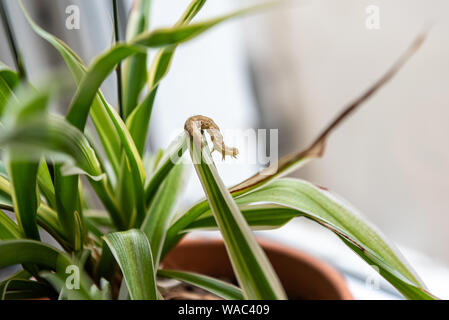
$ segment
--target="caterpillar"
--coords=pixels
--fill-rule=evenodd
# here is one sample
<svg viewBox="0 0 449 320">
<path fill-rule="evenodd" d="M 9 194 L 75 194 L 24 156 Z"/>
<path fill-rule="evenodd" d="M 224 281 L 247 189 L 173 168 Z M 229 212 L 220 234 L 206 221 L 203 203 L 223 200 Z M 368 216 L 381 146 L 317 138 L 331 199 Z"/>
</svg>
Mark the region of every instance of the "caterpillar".
<svg viewBox="0 0 449 320">
<path fill-rule="evenodd" d="M 236 158 L 239 152 L 237 148 L 231 147 L 226 146 L 223 140 L 223 137 L 218 126 L 216 124 L 212 119 L 205 116 L 199 115 L 188 118 L 184 128 L 193 139 L 196 136 L 200 137 L 199 130 L 205 130 L 210 134 L 211 140 L 213 144 L 213 148 L 212 152 L 217 151 L 222 154 L 223 161 L 227 155 Z"/>
</svg>

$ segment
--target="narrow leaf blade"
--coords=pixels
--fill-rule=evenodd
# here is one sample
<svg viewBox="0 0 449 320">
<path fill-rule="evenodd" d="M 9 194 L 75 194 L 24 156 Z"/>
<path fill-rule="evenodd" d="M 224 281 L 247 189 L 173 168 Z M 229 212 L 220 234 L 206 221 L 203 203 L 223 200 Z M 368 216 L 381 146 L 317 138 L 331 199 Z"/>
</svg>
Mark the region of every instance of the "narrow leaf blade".
<svg viewBox="0 0 449 320">
<path fill-rule="evenodd" d="M 241 290 L 237 287 L 229 283 L 206 276 L 194 273 L 181 271 L 171 270 L 158 270 L 158 275 L 167 278 L 174 279 L 196 286 L 212 293 L 224 299 L 229 300 L 243 300 L 243 295 Z"/>
<path fill-rule="evenodd" d="M 147 236 L 151 245 L 155 266 L 157 267 L 159 263 L 163 243 L 164 243 L 167 230 L 172 219 L 177 202 L 179 199 L 185 183 L 183 181 L 185 168 L 182 164 L 178 164 L 171 172 L 164 181 L 155 197 L 153 204 L 148 211 L 146 218 L 141 229 Z"/>
<path fill-rule="evenodd" d="M 197 139 L 192 138 L 190 148 L 192 159 L 213 213 L 225 242 L 226 247 L 236 276 L 243 291 L 246 299 L 286 299 L 285 293 L 279 280 L 265 254 L 255 239 L 254 236 L 232 197 L 225 187 L 217 171 L 207 147 L 205 147 L 203 153 L 201 149 L 202 140 L 198 142 Z"/>
<path fill-rule="evenodd" d="M 131 299 L 136 300 L 157 300 L 155 274 L 153 267 L 153 261 L 150 244 L 144 233 L 138 230 L 133 229 L 128 231 L 108 234 L 104 238 L 121 269 L 128 288 Z"/>
</svg>

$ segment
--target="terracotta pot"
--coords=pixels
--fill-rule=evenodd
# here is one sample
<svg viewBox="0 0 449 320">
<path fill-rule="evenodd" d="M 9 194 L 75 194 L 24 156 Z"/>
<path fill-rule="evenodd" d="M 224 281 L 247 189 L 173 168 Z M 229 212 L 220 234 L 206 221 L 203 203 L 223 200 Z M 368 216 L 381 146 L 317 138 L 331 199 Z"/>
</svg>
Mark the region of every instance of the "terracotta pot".
<svg viewBox="0 0 449 320">
<path fill-rule="evenodd" d="M 353 298 L 341 274 L 328 264 L 300 251 L 267 241 L 260 241 L 261 244 L 278 275 L 290 299 L 313 300 L 352 300 Z M 198 239 L 186 239 L 171 251 L 164 260 L 164 267 L 168 269 L 175 269 L 194 272 L 221 278 L 234 279 L 233 271 L 222 240 Z"/>
</svg>

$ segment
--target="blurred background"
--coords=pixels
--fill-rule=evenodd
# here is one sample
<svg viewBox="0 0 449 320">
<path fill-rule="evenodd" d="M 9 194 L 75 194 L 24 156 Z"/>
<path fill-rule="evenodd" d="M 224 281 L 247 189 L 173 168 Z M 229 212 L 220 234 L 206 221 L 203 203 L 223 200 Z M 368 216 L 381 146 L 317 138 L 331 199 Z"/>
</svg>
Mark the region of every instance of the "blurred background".
<svg viewBox="0 0 449 320">
<path fill-rule="evenodd" d="M 330 138 L 325 156 L 299 171 L 295 175 L 331 189 L 352 203 L 391 239 L 395 241 L 435 293 L 448 297 L 449 279 L 446 267 L 449 263 L 449 112 L 449 21 L 447 17 L 449 2 L 442 0 L 425 1 L 419 0 L 316 0 L 312 1 L 293 1 L 288 5 L 223 24 L 190 43 L 181 46 L 177 52 L 170 73 L 161 86 L 152 118 L 149 147 L 153 150 L 166 147 L 173 137 L 182 130 L 184 122 L 190 115 L 203 114 L 212 117 L 224 129 L 245 129 L 252 128 L 279 129 L 279 155 L 303 149 L 341 109 L 379 78 L 423 29 L 432 24 L 428 38 L 423 47 L 393 80 L 352 117 Z M 67 42 L 87 63 L 113 43 L 112 9 L 110 0 L 24 0 L 25 5 L 39 25 Z M 301 219 L 283 229 L 268 234 L 327 259 L 347 273 L 348 277 L 363 279 L 370 271 L 329 233 Z M 55 50 L 34 34 L 25 19 L 16 0 L 0 0 L 6 2 L 16 35 L 32 80 L 38 81 L 55 70 L 63 68 L 63 63 Z M 153 0 L 151 28 L 174 24 L 188 4 L 188 0 Z M 219 169 L 228 186 L 241 181 L 260 169 L 255 165 L 236 160 L 219 164 Z M 209 0 L 197 20 L 209 18 L 255 2 Z M 68 30 L 65 26 L 67 6 L 75 4 L 80 7 L 80 30 Z M 185 206 L 204 195 L 193 174 L 185 200 Z M 0 35 L 0 60 L 9 65 L 14 66 L 2 29 Z M 104 83 L 103 89 L 110 102 L 117 101 L 114 75 Z M 123 39 L 126 20 L 132 1 L 124 0 L 120 2 L 121 34 Z M 353 286 L 362 298 L 382 297 L 355 282 Z M 378 28 L 369 28 L 372 11 L 366 11 L 371 5 L 378 9 Z M 237 139 L 230 134 L 224 138 L 231 143 Z M 395 295 L 386 284 L 381 284 L 390 295 Z M 244 152 L 254 152 L 250 146 Z"/>
</svg>

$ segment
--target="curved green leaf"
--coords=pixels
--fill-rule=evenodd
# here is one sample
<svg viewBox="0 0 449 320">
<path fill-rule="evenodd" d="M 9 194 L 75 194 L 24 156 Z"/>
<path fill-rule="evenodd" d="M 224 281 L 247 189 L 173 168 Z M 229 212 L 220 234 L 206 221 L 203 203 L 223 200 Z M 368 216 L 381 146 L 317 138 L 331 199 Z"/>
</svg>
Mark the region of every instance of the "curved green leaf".
<svg viewBox="0 0 449 320">
<path fill-rule="evenodd" d="M 149 207 L 153 201 L 155 195 L 160 186 L 169 174 L 176 164 L 178 164 L 187 148 L 188 137 L 186 133 L 184 132 L 176 138 L 164 152 L 162 159 L 159 160 L 156 168 L 154 173 L 150 178 L 145 188 L 145 204 Z"/>
<path fill-rule="evenodd" d="M 18 73 L 11 69 L 7 66 L 1 62 L 0 63 L 0 78 L 2 78 L 7 84 L 11 91 L 19 84 L 20 80 Z"/>
<path fill-rule="evenodd" d="M 23 236 L 17 224 L 11 219 L 2 211 L 0 209 L 0 240 L 4 240 L 19 239 Z"/>
<path fill-rule="evenodd" d="M 246 222 L 231 195 L 226 188 L 218 173 L 207 146 L 204 142 L 204 149 L 199 145 L 203 144 L 203 140 L 197 141 L 197 137 L 191 138 L 190 149 L 191 157 L 207 198 L 224 240 L 227 251 L 237 279 L 244 293 L 245 298 L 250 299 L 287 299 L 281 284 L 268 259 L 256 240 L 250 228 Z"/>
<path fill-rule="evenodd" d="M 310 213 L 331 225 L 336 226 L 343 230 L 363 246 L 375 252 L 385 261 L 400 272 L 413 283 L 421 285 L 415 274 L 397 251 L 394 245 L 388 244 L 383 235 L 352 208 L 334 195 L 307 182 L 295 179 L 283 179 L 267 186 L 260 190 L 249 194 L 236 200 L 238 204 L 248 204 L 262 201 L 270 203 L 275 203 L 295 208 L 303 212 Z"/>
<path fill-rule="evenodd" d="M 153 107 L 156 94 L 160 83 L 163 77 L 167 76 L 173 56 L 178 45 L 172 45 L 159 50 L 153 60 L 148 76 L 148 85 L 149 91 L 145 97 L 139 105 L 135 107 L 127 122 L 127 125 L 132 136 L 140 153 L 144 150 L 148 128 Z M 205 4 L 206 0 L 193 0 L 175 26 L 188 25 Z"/>
<path fill-rule="evenodd" d="M 7 145 L 14 154 L 14 166 L 10 166 L 10 175 L 13 181 L 15 212 L 19 215 L 27 211 L 30 218 L 20 219 L 20 223 L 26 222 L 35 227 L 35 240 L 38 234 L 35 216 L 38 204 L 31 199 L 36 198 L 36 179 L 40 158 L 45 155 L 54 154 L 56 162 L 61 160 L 66 163 L 62 166 L 57 163 L 55 173 L 56 187 L 55 194 L 60 222 L 68 238 L 69 243 L 75 248 L 80 247 L 80 243 L 74 241 L 80 239 L 74 210 L 69 210 L 67 201 L 62 200 L 69 197 L 73 206 L 79 205 L 74 195 L 78 193 L 78 189 L 67 188 L 74 184 L 61 186 L 62 182 L 67 182 L 62 175 L 84 174 L 97 181 L 105 177 L 95 153 L 82 133 L 61 118 L 54 116 L 43 116 L 39 118 L 26 121 L 15 127 L 4 131 L 0 138 L 0 145 Z M 25 161 L 34 160 L 32 165 L 22 161 L 21 157 L 25 157 Z M 102 181 L 93 183 L 102 184 L 106 183 Z M 77 175 L 73 179 L 78 180 Z"/>
<path fill-rule="evenodd" d="M 82 81 L 72 102 L 67 118 L 71 123 L 81 130 L 84 129 L 91 104 L 99 87 L 119 62 L 133 55 L 140 53 L 145 53 L 147 48 L 153 48 L 178 44 L 189 40 L 196 37 L 218 24 L 232 18 L 246 14 L 259 8 L 265 6 L 254 6 L 254 7 L 243 9 L 214 19 L 194 24 L 177 26 L 170 28 L 165 28 L 157 29 L 151 32 L 146 32 L 135 38 L 127 44 L 118 44 L 95 60 L 88 70 Z"/>
<path fill-rule="evenodd" d="M 194 273 L 181 271 L 171 270 L 158 270 L 157 275 L 163 277 L 178 280 L 195 286 L 201 288 L 218 296 L 224 299 L 229 300 L 243 300 L 243 295 L 241 290 L 237 287 L 229 283 L 206 276 Z"/>
<path fill-rule="evenodd" d="M 250 205 L 238 205 L 247 222 L 253 230 L 267 230 L 280 228 L 292 220 L 292 219 L 301 215 L 297 210 L 287 207 L 271 204 L 257 205 L 252 204 Z M 209 208 L 201 214 L 201 217 L 189 224 L 188 227 L 181 231 L 180 234 L 196 230 L 217 230 L 217 224 Z"/>
<path fill-rule="evenodd" d="M 45 161 L 41 161 L 39 168 L 38 175 L 38 186 L 40 194 L 44 197 L 48 206 L 53 209 L 57 208 L 56 204 L 55 189 L 53 183 L 47 163 Z"/>
<path fill-rule="evenodd" d="M 394 245 L 388 242 L 382 234 L 346 203 L 327 191 L 301 180 L 291 179 L 281 179 L 267 186 L 236 199 L 246 219 L 251 226 L 264 229 L 282 226 L 293 218 L 302 216 L 317 222 L 332 231 L 338 236 L 354 251 L 371 265 L 378 267 L 381 274 L 406 297 L 410 299 L 435 298 L 425 290 L 424 286 Z M 210 212 L 206 209 L 198 220 L 191 224 L 187 229 L 212 229 L 216 224 Z"/>
<path fill-rule="evenodd" d="M 117 44 L 113 48 L 97 58 L 89 68 L 80 83 L 67 115 L 67 120 L 79 129 L 84 130 L 89 112 L 93 101 L 101 85 L 109 74 L 113 71 L 118 63 L 124 59 L 138 53 L 145 53 L 145 49 L 139 45 L 133 44 Z"/>
<path fill-rule="evenodd" d="M 123 119 L 127 120 L 127 118 L 138 104 L 139 96 L 146 82 L 147 54 L 142 52 L 141 54 L 137 54 L 125 60 L 123 64 Z M 127 29 L 127 41 L 131 41 L 138 36 L 147 30 L 149 26 L 149 15 L 151 0 L 136 0 L 133 5 L 129 18 Z"/>
<path fill-rule="evenodd" d="M 33 299 L 55 297 L 55 292 L 52 287 L 45 283 L 40 282 L 36 281 L 19 279 L 12 279 L 0 283 L 0 300 L 14 300 Z"/>
<path fill-rule="evenodd" d="M 39 204 L 39 200 L 37 196 L 37 174 L 40 160 L 34 159 L 25 152 L 12 148 L 10 141 L 4 140 L 0 136 L 0 145 L 7 147 L 7 168 L 12 187 L 11 192 L 14 210 L 18 223 L 25 236 L 31 239 L 40 240 L 38 229 L 36 217 Z M 11 99 L 5 107 L 4 114 L 2 119 L 6 128 L 14 128 L 19 126 L 25 121 L 43 113 L 46 109 L 49 102 L 52 90 L 49 88 L 40 91 L 24 85 L 18 89 L 16 95 L 17 99 Z"/>
<path fill-rule="evenodd" d="M 145 169 L 141 158 L 139 152 L 138 152 L 130 134 L 121 118 L 113 108 L 108 105 L 107 106 L 106 110 L 115 127 L 118 134 L 127 158 L 126 164 L 129 165 L 133 183 L 134 183 L 133 187 L 134 192 L 135 206 L 137 211 L 136 216 L 130 225 L 140 225 L 144 219 L 145 211 L 145 207 L 143 198 L 144 194 L 145 173 Z"/>
<path fill-rule="evenodd" d="M 161 252 L 167 230 L 174 213 L 176 205 L 185 183 L 184 179 L 185 166 L 179 163 L 171 172 L 164 181 L 155 197 L 155 199 L 147 214 L 146 218 L 141 228 L 141 229 L 147 236 L 151 245 L 151 246 L 155 267 L 159 264 Z"/>
<path fill-rule="evenodd" d="M 4 129 L 0 137 L 0 145 L 4 146 L 8 146 L 18 151 L 18 155 L 22 154 L 26 158 L 34 157 L 38 162 L 44 152 L 53 153 L 56 157 L 61 156 L 60 160 L 64 160 L 72 159 L 74 165 L 67 164 L 63 169 L 64 174 L 76 174 L 83 173 L 94 179 L 98 180 L 102 178 L 103 173 L 98 160 L 88 141 L 82 133 L 63 119 L 57 116 L 52 116 L 48 115 L 38 119 L 34 119 L 23 122 L 11 129 Z"/>
<path fill-rule="evenodd" d="M 66 287 L 66 275 L 59 273 L 53 273 L 46 271 L 40 273 L 40 276 L 48 281 L 59 293 L 59 297 L 63 299 L 76 300 L 99 300 L 102 298 L 102 294 L 100 290 L 94 285 L 89 282 L 86 282 L 81 285 L 79 289 L 68 290 Z M 86 280 L 85 276 L 81 273 L 82 279 Z"/>
<path fill-rule="evenodd" d="M 66 250 L 70 249 L 70 245 L 68 243 L 65 235 L 60 226 L 58 218 L 57 213 L 47 206 L 41 203 L 41 204 L 37 210 L 37 221 L 38 225 L 44 229 Z M 10 188 L 11 190 L 10 183 L 6 179 L 0 176 L 0 194 L 3 199 L 0 205 L 10 206 L 5 209 L 10 211 L 14 211 L 10 194 L 11 193 Z M 3 225 L 14 229 L 19 227 L 10 226 L 11 221 L 6 221 Z M 22 236 L 18 236 L 20 237 L 8 238 L 9 239 L 13 239 L 22 238 Z M 11 230 L 7 232 L 11 235 Z M 17 235 L 16 232 L 12 231 L 14 233 Z M 0 238 L 2 240 L 8 240 L 4 239 Z"/>
<path fill-rule="evenodd" d="M 150 244 L 147 238 L 143 232 L 135 229 L 124 232 L 119 232 L 108 234 L 104 238 L 121 269 L 128 288 L 131 299 L 136 300 L 157 300 L 155 274 L 153 267 L 153 261 Z"/>
<path fill-rule="evenodd" d="M 107 103 L 100 91 L 98 91 L 90 109 L 90 113 L 94 125 L 97 131 L 106 153 L 116 174 L 118 174 L 121 150 L 119 138 L 115 130 L 115 128 L 106 111 Z M 41 37 L 48 42 L 58 51 L 70 70 L 76 83 L 79 84 L 86 73 L 86 68 L 80 58 L 64 42 L 39 27 L 31 18 L 23 6 L 22 5 L 22 10 L 34 31 Z"/>
<path fill-rule="evenodd" d="M 64 268 L 71 263 L 69 257 L 63 253 L 44 243 L 32 240 L 7 240 L 3 241 L 0 241 L 0 268 L 2 268 L 18 264 L 36 264 L 46 269 L 56 271 L 61 269 L 59 268 Z"/>
<path fill-rule="evenodd" d="M 20 264 L 31 264 L 40 266 L 41 270 L 55 271 L 55 273 L 46 272 L 44 271 L 39 274 L 43 277 L 46 278 L 54 285 L 56 289 L 61 290 L 65 285 L 66 278 L 71 274 L 66 267 L 73 266 L 79 266 L 78 262 L 72 260 L 69 256 L 50 246 L 41 242 L 30 240 L 7 240 L 5 241 L 0 241 L 0 268 Z M 89 289 L 92 285 L 91 281 L 84 273 L 82 268 L 78 267 L 80 278 L 80 289 L 66 290 L 73 299 L 89 299 L 98 297 L 89 294 Z"/>
<path fill-rule="evenodd" d="M 12 197 L 14 206 L 14 210 L 19 225 L 23 231 L 24 235 L 28 238 L 38 240 L 40 239 L 37 222 L 37 214 L 38 202 L 36 186 L 37 186 L 37 180 L 38 162 L 32 163 L 32 162 L 16 160 L 10 154 L 10 159 L 8 162 L 8 169 L 13 188 L 12 189 Z"/>
<path fill-rule="evenodd" d="M 37 211 L 37 221 L 38 225 L 49 233 L 65 250 L 69 252 L 73 250 L 72 245 L 67 237 L 67 233 L 65 233 L 61 226 L 61 224 L 57 212 L 45 205 L 41 204 Z"/>
<path fill-rule="evenodd" d="M 14 71 L 10 69 L 7 66 L 0 62 L 0 116 L 2 115 L 4 108 L 8 101 L 11 96 L 14 95 L 13 89 L 19 84 L 20 80 L 19 75 Z"/>
</svg>

